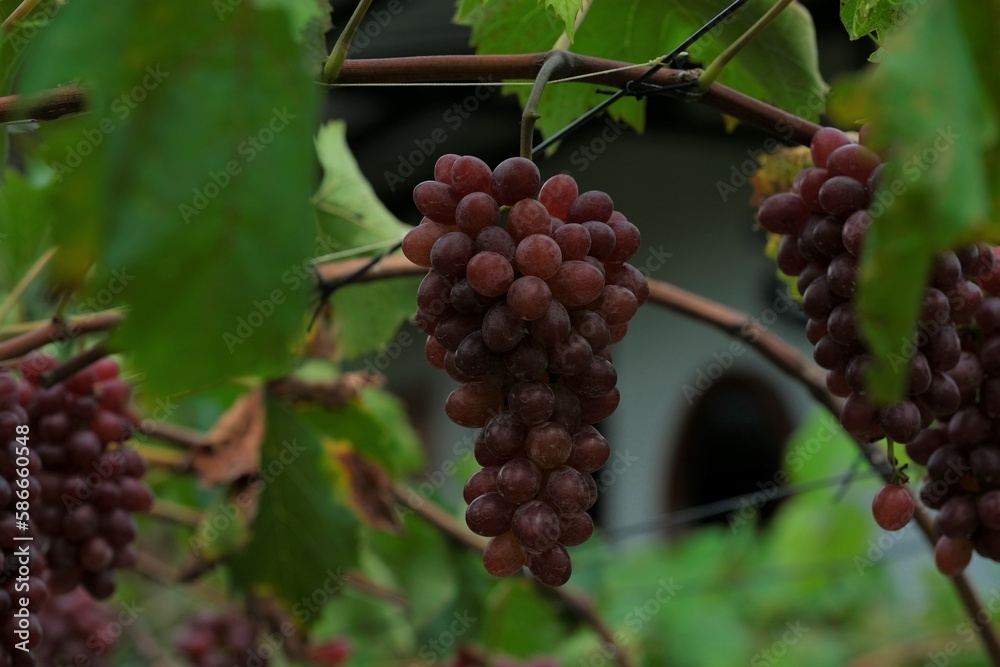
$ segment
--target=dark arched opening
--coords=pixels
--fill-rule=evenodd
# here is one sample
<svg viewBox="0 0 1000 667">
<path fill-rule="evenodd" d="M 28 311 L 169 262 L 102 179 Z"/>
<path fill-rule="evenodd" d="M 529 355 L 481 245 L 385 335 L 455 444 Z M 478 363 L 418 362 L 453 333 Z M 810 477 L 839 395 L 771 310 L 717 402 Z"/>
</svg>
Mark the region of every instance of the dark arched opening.
<svg viewBox="0 0 1000 667">
<path fill-rule="evenodd" d="M 668 511 L 673 512 L 771 488 L 785 477 L 779 474 L 785 444 L 794 427 L 791 417 L 778 392 L 767 382 L 753 375 L 727 374 L 716 381 L 696 398 L 686 416 L 676 442 L 667 499 Z M 675 532 L 710 523 L 728 523 L 727 511 L 673 528 Z M 760 521 L 765 524 L 777 507 L 778 502 L 770 502 L 760 508 Z"/>
</svg>

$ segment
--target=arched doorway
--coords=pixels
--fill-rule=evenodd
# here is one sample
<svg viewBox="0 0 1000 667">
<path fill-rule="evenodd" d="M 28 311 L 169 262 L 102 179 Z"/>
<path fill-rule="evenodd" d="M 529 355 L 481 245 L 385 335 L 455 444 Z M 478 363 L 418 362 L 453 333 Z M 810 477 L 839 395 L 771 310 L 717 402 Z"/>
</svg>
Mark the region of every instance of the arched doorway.
<svg viewBox="0 0 1000 667">
<path fill-rule="evenodd" d="M 694 401 L 683 422 L 676 440 L 666 501 L 668 512 L 697 507 L 743 494 L 757 492 L 776 481 L 776 473 L 781 469 L 784 446 L 795 425 L 785 404 L 775 388 L 761 378 L 747 374 L 730 373 L 717 380 Z M 675 533 L 710 523 L 727 523 L 726 512 L 671 529 Z M 766 522 L 777 507 L 777 503 L 769 503 L 760 509 L 761 522 Z"/>
</svg>

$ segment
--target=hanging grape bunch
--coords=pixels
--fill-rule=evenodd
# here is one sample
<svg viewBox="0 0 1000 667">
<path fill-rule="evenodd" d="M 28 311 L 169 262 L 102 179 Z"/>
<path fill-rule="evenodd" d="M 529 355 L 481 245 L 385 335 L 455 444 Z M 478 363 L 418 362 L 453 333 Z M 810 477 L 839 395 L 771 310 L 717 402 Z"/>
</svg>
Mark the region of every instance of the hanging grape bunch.
<svg viewBox="0 0 1000 667">
<path fill-rule="evenodd" d="M 971 557 L 975 525 L 969 517 L 969 492 L 982 488 L 976 481 L 976 471 L 994 465 L 1000 489 L 1000 455 L 977 453 L 977 464 L 959 450 L 985 444 L 990 412 L 976 405 L 984 375 L 977 342 L 1000 323 L 1000 310 L 983 325 L 983 312 L 1000 306 L 983 297 L 982 287 L 996 281 L 993 248 L 981 243 L 938 253 L 933 260 L 919 318 L 915 350 L 899 349 L 898 358 L 910 360 L 907 398 L 888 406 L 878 406 L 868 399 L 864 380 L 872 357 L 858 331 L 854 300 L 858 263 L 867 231 L 874 222 L 871 210 L 883 167 L 879 157 L 865 145 L 865 128 L 860 145 L 840 130 L 825 127 L 815 134 L 810 148 L 814 167 L 802 171 L 795 179 L 791 192 L 772 195 L 761 204 L 757 220 L 766 231 L 781 235 L 776 260 L 782 273 L 796 277 L 804 311 L 809 318 L 806 330 L 817 363 L 827 371 L 826 384 L 832 394 L 845 398 L 839 420 L 850 434 L 867 441 L 885 437 L 905 445 L 913 461 L 928 466 L 921 499 L 929 508 L 942 508 L 953 497 L 962 497 L 937 518 L 943 537 L 938 543 L 938 566 L 946 575 L 962 571 Z M 903 528 L 912 516 L 916 505 L 910 492 L 896 482 L 881 489 L 873 500 L 873 513 L 878 524 L 889 531 Z M 985 533 L 974 545 L 984 556 L 1000 557 L 1000 540 Z M 895 472 L 895 482 L 905 481 L 905 475 Z M 995 523 L 1000 529 L 1000 501 Z"/>
<path fill-rule="evenodd" d="M 131 567 L 135 561 L 135 524 L 130 514 L 148 510 L 153 502 L 152 491 L 141 481 L 147 466 L 140 454 L 125 445 L 132 433 L 127 411 L 132 386 L 120 379 L 118 363 L 107 357 L 49 388 L 40 387 L 40 375 L 60 363 L 54 358 L 34 353 L 20 363 L 22 404 L 27 406 L 35 448 L 43 468 L 38 476 L 41 492 L 35 519 L 38 530 L 46 536 L 47 581 L 54 593 L 66 593 L 81 584 L 95 599 L 107 599 L 115 590 L 114 569 Z"/>
<path fill-rule="evenodd" d="M 42 387 L 41 375 L 59 366 L 59 360 L 36 352 L 19 361 L 16 376 L 7 370 L 0 372 L 0 438 L 7 450 L 0 468 L 0 550 L 4 555 L 3 589 L 0 593 L 0 665 L 31 665 L 35 659 L 30 653 L 13 648 L 18 641 L 15 601 L 26 594 L 31 615 L 27 621 L 31 648 L 41 640 L 43 627 L 35 615 L 50 595 L 65 594 L 80 585 L 92 596 L 101 599 L 111 596 L 115 585 L 113 569 L 133 566 L 135 525 L 130 513 L 148 510 L 154 497 L 142 480 L 147 464 L 137 452 L 124 446 L 131 432 L 126 411 L 132 388 L 118 377 L 118 363 L 105 358 L 50 387 Z M 27 530 L 19 528 L 14 513 L 20 480 L 25 479 L 30 518 Z M 14 549 L 29 543 L 28 590 L 15 593 L 23 566 Z M 15 535 L 32 535 L 32 542 L 16 542 Z M 16 470 L 23 464 L 30 476 L 21 478 Z M 17 434 L 26 432 L 24 450 Z"/>
<path fill-rule="evenodd" d="M 424 219 L 404 238 L 403 253 L 414 263 L 431 269 L 418 288 L 417 325 L 428 334 L 425 350 L 429 362 L 463 384 L 447 398 L 445 411 L 456 424 L 480 430 L 475 445 L 476 460 L 484 467 L 465 484 L 466 520 L 472 532 L 491 538 L 484 554 L 484 565 L 491 574 L 508 577 L 526 565 L 541 582 L 557 587 L 570 579 L 571 563 L 566 547 L 581 544 L 591 536 L 594 524 L 586 512 L 596 501 L 597 488 L 592 476 L 611 456 L 608 443 L 592 425 L 610 416 L 619 404 L 617 377 L 608 347 L 624 338 L 629 321 L 649 295 L 645 277 L 627 262 L 639 249 L 640 231 L 615 209 L 610 196 L 598 190 L 580 193 L 573 177 L 557 174 L 540 187 L 539 169 L 526 158 L 509 158 L 492 170 L 483 161 L 471 156 L 444 155 L 435 163 L 434 180 L 417 184 L 413 198 Z M 506 228 L 499 225 L 507 207 Z"/>
<path fill-rule="evenodd" d="M 981 261 L 977 280 L 986 293 L 972 321 L 961 325 L 962 349 L 959 362 L 948 374 L 959 388 L 959 406 L 952 416 L 940 419 L 934 427 L 924 431 L 907 446 L 907 452 L 913 461 L 927 468 L 919 496 L 923 504 L 938 511 L 935 524 L 939 535 L 935 552 L 936 565 L 943 574 L 952 575 L 959 573 L 970 563 L 973 553 L 1000 562 L 1000 451 L 997 447 L 997 435 L 1000 431 L 1000 262 L 987 267 L 989 261 Z"/>
<path fill-rule="evenodd" d="M 242 614 L 231 613 L 200 613 L 192 617 L 175 638 L 175 643 L 179 651 L 193 667 L 265 667 L 269 664 L 273 649 L 270 644 L 262 646 L 257 643 L 258 629 L 252 621 Z"/>
</svg>

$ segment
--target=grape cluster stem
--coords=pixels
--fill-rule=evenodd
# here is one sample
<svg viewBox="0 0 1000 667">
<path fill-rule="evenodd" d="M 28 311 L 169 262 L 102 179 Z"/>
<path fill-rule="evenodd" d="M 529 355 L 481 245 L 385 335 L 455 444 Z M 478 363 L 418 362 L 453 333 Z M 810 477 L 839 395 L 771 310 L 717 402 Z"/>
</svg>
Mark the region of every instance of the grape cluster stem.
<svg viewBox="0 0 1000 667">
<path fill-rule="evenodd" d="M 535 123 L 540 117 L 537 111 L 544 88 L 553 77 L 569 74 L 572 67 L 572 63 L 567 51 L 557 50 L 551 52 L 542 65 L 536 77 L 528 99 L 524 106 L 521 123 L 520 146 L 520 156 L 530 160 L 533 156 L 533 138 Z"/>
</svg>

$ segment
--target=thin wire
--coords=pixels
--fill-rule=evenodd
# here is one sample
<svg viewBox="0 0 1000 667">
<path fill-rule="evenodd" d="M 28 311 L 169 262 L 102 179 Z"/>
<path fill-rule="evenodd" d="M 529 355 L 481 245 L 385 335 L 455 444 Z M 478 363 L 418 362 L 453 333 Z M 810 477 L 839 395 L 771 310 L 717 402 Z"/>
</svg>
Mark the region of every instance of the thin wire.
<svg viewBox="0 0 1000 667">
<path fill-rule="evenodd" d="M 316 82 L 327 87 L 424 87 L 431 86 L 435 87 L 450 86 L 532 86 L 534 81 L 490 81 L 486 82 L 369 82 L 347 83 L 330 83 Z M 662 59 L 656 58 L 644 63 L 636 63 L 605 70 L 580 74 L 551 80 L 549 84 L 563 83 L 582 79 L 591 78 L 639 67 L 648 67 L 654 65 Z"/>
<path fill-rule="evenodd" d="M 636 85 L 644 82 L 662 68 L 672 63 L 675 58 L 718 24 L 745 4 L 749 0 L 736 0 L 713 18 L 669 53 L 661 58 L 644 73 L 614 94 L 586 112 L 561 130 L 546 139 L 532 149 L 533 156 L 571 132 L 578 128 L 619 99 L 632 93 Z"/>
<path fill-rule="evenodd" d="M 380 249 L 400 243 L 402 239 L 401 236 L 393 239 L 389 239 L 353 248 L 316 257 L 311 260 L 313 264 L 318 264 L 340 260 L 345 258 L 363 254 L 373 250 Z"/>
<path fill-rule="evenodd" d="M 701 520 L 741 509 L 749 502 L 753 507 L 753 497 L 766 492 L 759 490 L 754 492 L 668 513 L 655 518 L 631 524 L 601 529 L 604 535 L 619 536 L 636 534 L 693 523 Z M 761 506 L 754 508 L 759 510 L 763 506 L 783 498 L 829 487 L 837 487 L 856 480 L 879 476 L 879 471 L 870 471 L 862 474 L 853 469 L 847 472 L 833 477 L 783 486 L 774 490 Z"/>
</svg>

